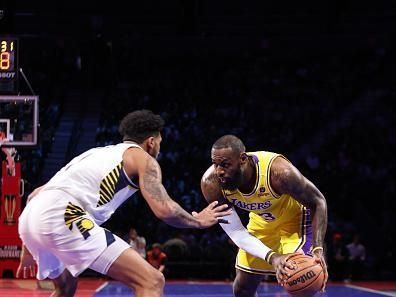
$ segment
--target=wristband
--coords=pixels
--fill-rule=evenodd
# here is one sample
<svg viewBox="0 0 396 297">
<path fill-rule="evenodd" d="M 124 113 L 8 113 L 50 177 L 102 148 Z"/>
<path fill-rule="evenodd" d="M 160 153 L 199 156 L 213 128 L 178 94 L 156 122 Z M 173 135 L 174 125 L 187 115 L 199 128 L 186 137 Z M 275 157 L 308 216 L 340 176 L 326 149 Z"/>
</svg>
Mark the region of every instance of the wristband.
<svg viewBox="0 0 396 297">
<path fill-rule="evenodd" d="M 323 252 L 323 247 L 321 247 L 317 246 L 319 247 L 314 247 L 311 251 L 312 253 L 317 250 L 322 250 Z"/>
<path fill-rule="evenodd" d="M 274 251 L 270 250 L 267 254 L 265 258 L 265 259 L 269 264 L 270 262 L 271 257 L 276 253 Z"/>
</svg>

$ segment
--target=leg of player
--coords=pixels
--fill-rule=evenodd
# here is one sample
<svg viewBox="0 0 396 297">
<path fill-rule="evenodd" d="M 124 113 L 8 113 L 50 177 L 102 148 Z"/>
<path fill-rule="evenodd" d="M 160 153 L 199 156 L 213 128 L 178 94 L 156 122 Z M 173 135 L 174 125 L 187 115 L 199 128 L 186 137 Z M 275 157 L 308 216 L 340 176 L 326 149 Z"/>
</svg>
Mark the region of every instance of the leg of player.
<svg viewBox="0 0 396 297">
<path fill-rule="evenodd" d="M 235 297 L 256 297 L 258 296 L 256 292 L 258 287 L 260 283 L 263 279 L 263 276 L 261 275 L 254 274 L 245 272 L 238 269 L 236 269 L 236 277 L 233 284 L 233 292 Z"/>
<path fill-rule="evenodd" d="M 52 280 L 55 286 L 55 290 L 50 297 L 70 297 L 74 296 L 77 286 L 77 278 L 72 276 L 69 271 L 65 269 L 60 276 Z"/>
<path fill-rule="evenodd" d="M 153 267 L 135 251 L 129 248 L 122 252 L 121 254 L 110 267 L 107 273 L 107 275 L 115 279 L 124 283 L 135 290 L 135 297 L 163 297 L 163 290 L 165 283 L 164 275 Z"/>
</svg>

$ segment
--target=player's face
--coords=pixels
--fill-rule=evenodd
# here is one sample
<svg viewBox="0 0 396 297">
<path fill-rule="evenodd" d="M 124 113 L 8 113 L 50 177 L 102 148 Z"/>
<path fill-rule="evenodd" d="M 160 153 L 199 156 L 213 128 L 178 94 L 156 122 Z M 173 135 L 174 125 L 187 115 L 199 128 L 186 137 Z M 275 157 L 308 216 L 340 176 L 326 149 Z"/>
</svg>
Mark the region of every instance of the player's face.
<svg viewBox="0 0 396 297">
<path fill-rule="evenodd" d="M 212 149 L 212 161 L 215 171 L 215 173 L 222 188 L 228 190 L 236 190 L 242 183 L 243 177 L 240 160 L 240 155 L 233 152 L 231 148 L 224 148 L 220 149 Z"/>
</svg>

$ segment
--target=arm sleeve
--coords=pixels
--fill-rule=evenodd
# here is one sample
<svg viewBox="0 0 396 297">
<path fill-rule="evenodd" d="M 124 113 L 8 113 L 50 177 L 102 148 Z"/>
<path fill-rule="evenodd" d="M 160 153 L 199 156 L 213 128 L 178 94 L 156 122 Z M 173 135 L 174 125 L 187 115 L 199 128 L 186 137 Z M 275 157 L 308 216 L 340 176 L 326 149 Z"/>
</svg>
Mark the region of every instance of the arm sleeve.
<svg viewBox="0 0 396 297">
<path fill-rule="evenodd" d="M 240 248 L 252 255 L 262 259 L 268 262 L 271 255 L 275 253 L 270 248 L 265 245 L 257 238 L 250 234 L 241 222 L 239 217 L 234 208 L 230 215 L 222 217 L 224 219 L 229 223 L 220 223 L 220 225 L 227 234 L 236 245 Z"/>
</svg>

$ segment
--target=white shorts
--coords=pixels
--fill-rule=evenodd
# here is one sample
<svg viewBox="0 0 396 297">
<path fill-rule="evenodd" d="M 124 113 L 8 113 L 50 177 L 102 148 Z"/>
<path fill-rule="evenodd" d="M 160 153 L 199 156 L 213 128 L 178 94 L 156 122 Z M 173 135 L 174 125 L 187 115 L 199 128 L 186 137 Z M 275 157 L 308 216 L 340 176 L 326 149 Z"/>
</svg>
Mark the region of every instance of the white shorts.
<svg viewBox="0 0 396 297">
<path fill-rule="evenodd" d="M 68 194 L 59 190 L 46 190 L 41 192 L 27 204 L 19 219 L 19 233 L 23 242 L 32 254 L 38 265 L 37 279 L 41 280 L 47 278 L 53 279 L 57 277 L 67 268 L 73 276 L 77 276 L 86 269 L 90 268 L 105 275 L 111 265 L 120 255 L 124 251 L 130 247 L 127 243 L 109 231 L 99 226 L 89 214 Z"/>
</svg>

